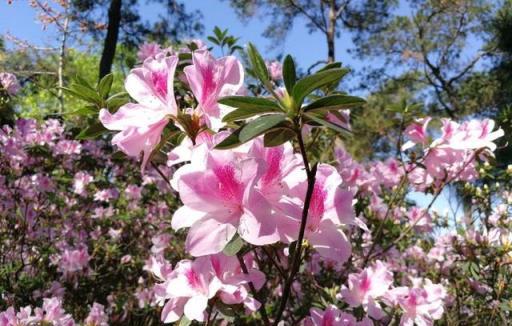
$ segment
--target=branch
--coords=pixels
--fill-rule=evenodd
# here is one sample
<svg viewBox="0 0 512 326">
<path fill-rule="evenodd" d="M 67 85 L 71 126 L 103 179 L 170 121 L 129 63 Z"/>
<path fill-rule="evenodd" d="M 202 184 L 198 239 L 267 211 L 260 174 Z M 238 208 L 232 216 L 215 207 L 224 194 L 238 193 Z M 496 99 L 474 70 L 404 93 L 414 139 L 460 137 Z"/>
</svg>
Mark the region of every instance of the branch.
<svg viewBox="0 0 512 326">
<path fill-rule="evenodd" d="M 260 301 L 261 305 L 259 310 L 265 325 L 270 325 L 270 322 L 267 315 L 265 307 L 265 303 L 259 297 L 257 291 L 252 282 L 250 280 L 248 284 L 254 298 Z M 243 255 L 237 254 L 237 257 L 242 270 L 244 274 L 248 276 L 249 275 L 248 270 L 245 263 L 243 259 Z"/>
<path fill-rule="evenodd" d="M 345 1 L 338 9 L 335 15 L 336 19 L 340 17 L 343 12 L 350 2 L 350 0 L 346 1 Z"/>
<path fill-rule="evenodd" d="M 471 70 L 482 57 L 488 53 L 484 52 L 481 52 L 463 69 L 460 73 L 453 77 L 448 80 L 448 84 L 450 85 L 455 81 L 462 77 L 470 70 Z"/>
<path fill-rule="evenodd" d="M 326 26 L 322 26 L 316 19 L 315 17 L 311 15 L 301 6 L 296 4 L 294 0 L 289 0 L 289 2 L 292 6 L 305 16 L 318 28 L 324 33 L 328 33 L 327 32 Z"/>
<path fill-rule="evenodd" d="M 303 209 L 299 235 L 293 251 L 293 257 L 291 257 L 292 262 L 289 275 L 285 283 L 281 301 L 276 317 L 274 321 L 274 325 L 277 326 L 282 318 L 282 315 L 286 307 L 290 294 L 292 285 L 300 266 L 302 251 L 302 246 L 304 238 L 305 230 L 307 223 L 308 213 L 313 193 L 315 182 L 317 168 L 318 164 L 314 165 L 310 168 L 302 135 L 300 128 L 297 132 L 297 137 L 307 176 L 308 183 L 306 195 Z"/>
</svg>

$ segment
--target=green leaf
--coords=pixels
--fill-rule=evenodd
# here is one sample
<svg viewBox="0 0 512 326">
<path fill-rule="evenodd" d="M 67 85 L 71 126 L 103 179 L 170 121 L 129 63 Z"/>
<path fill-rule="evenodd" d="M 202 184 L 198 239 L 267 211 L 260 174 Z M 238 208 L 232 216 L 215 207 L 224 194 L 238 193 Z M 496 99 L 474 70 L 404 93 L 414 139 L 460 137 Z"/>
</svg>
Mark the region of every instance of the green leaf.
<svg viewBox="0 0 512 326">
<path fill-rule="evenodd" d="M 313 111 L 324 111 L 337 110 L 349 108 L 362 105 L 367 101 L 359 97 L 344 95 L 331 95 L 319 99 L 309 104 L 303 108 L 304 112 Z"/>
<path fill-rule="evenodd" d="M 288 54 L 285 58 L 283 66 L 283 78 L 286 89 L 289 95 L 291 93 L 296 82 L 296 71 L 295 64 L 293 58 L 289 55 Z"/>
<path fill-rule="evenodd" d="M 244 143 L 270 130 L 286 120 L 286 116 L 279 114 L 274 114 L 270 115 L 262 116 L 250 122 L 243 127 L 240 133 L 239 138 L 240 142 Z"/>
<path fill-rule="evenodd" d="M 216 38 L 212 37 L 213 36 L 208 36 L 207 38 L 208 40 L 216 45 L 220 45 Z"/>
<path fill-rule="evenodd" d="M 105 75 L 99 82 L 97 88 L 98 92 L 102 99 L 107 97 L 109 92 L 110 92 L 113 82 L 113 73 L 112 73 Z"/>
<path fill-rule="evenodd" d="M 236 234 L 224 248 L 223 253 L 228 256 L 235 256 L 242 248 L 244 244 L 244 242 L 241 237 L 237 234 Z"/>
<path fill-rule="evenodd" d="M 94 139 L 106 132 L 108 130 L 99 122 L 95 122 L 82 131 L 77 135 L 77 139 L 83 140 L 90 139 Z"/>
<path fill-rule="evenodd" d="M 346 134 L 351 132 L 350 131 L 350 130 L 336 124 L 332 123 L 328 121 L 323 118 L 319 117 L 312 113 L 304 113 L 304 116 L 319 124 L 334 130 L 338 132 Z"/>
<path fill-rule="evenodd" d="M 243 127 L 240 127 L 227 137 L 221 142 L 215 146 L 215 149 L 229 149 L 234 148 L 242 144 L 239 139 L 239 134 Z"/>
<path fill-rule="evenodd" d="M 288 128 L 278 128 L 280 129 L 273 130 L 269 132 L 264 135 L 264 146 L 267 147 L 272 147 L 281 145 L 291 140 L 295 137 L 295 132 L 292 130 Z"/>
<path fill-rule="evenodd" d="M 63 92 L 69 95 L 69 96 L 77 98 L 85 101 L 91 103 L 95 103 L 95 100 L 83 94 L 76 90 L 70 88 L 64 87 L 62 87 Z"/>
<path fill-rule="evenodd" d="M 182 61 L 187 61 L 192 59 L 192 53 L 184 52 L 183 53 L 179 53 L 178 55 L 180 63 Z"/>
<path fill-rule="evenodd" d="M 224 122 L 229 122 L 248 118 L 252 116 L 264 113 L 273 112 L 277 112 L 282 111 L 276 102 L 263 98 L 250 97 L 240 96 L 230 96 L 228 97 L 221 98 L 218 102 L 222 104 L 237 108 L 237 110 L 233 111 L 226 115 L 223 119 Z"/>
<path fill-rule="evenodd" d="M 180 320 L 178 326 L 189 326 L 191 324 L 191 320 L 190 320 L 185 316 L 183 315 Z"/>
<path fill-rule="evenodd" d="M 341 62 L 334 62 L 326 65 L 317 71 L 318 72 L 325 71 L 330 69 L 341 68 L 342 66 Z"/>
<path fill-rule="evenodd" d="M 256 76 L 264 83 L 268 82 L 270 78 L 269 73 L 264 60 L 256 48 L 251 42 L 250 44 L 249 42 L 247 51 L 252 68 Z"/>
<path fill-rule="evenodd" d="M 110 112 L 115 112 L 120 107 L 125 104 L 129 102 L 129 98 L 128 93 L 124 92 L 120 92 L 113 95 L 108 98 L 105 102 L 105 103 L 107 107 Z"/>
<path fill-rule="evenodd" d="M 222 121 L 227 123 L 239 120 L 243 120 L 257 115 L 261 115 L 261 114 L 274 112 L 277 110 L 270 108 L 259 107 L 257 108 L 250 108 L 252 109 L 244 108 L 236 109 L 225 116 Z"/>
<path fill-rule="evenodd" d="M 302 105 L 304 98 L 316 90 L 335 81 L 339 80 L 349 72 L 349 69 L 338 68 L 328 70 L 319 72 L 312 75 L 305 77 L 297 82 L 293 88 L 292 96 L 298 106 Z"/>
<path fill-rule="evenodd" d="M 77 94 L 81 98 L 88 102 L 92 103 L 97 104 L 101 103 L 102 99 L 96 90 L 89 88 L 89 87 L 77 84 L 72 84 L 70 87 L 71 90 Z"/>
<path fill-rule="evenodd" d="M 223 38 L 223 34 L 221 30 L 218 26 L 215 26 L 213 30 L 213 31 L 216 36 L 218 40 L 222 40 Z"/>
<path fill-rule="evenodd" d="M 83 107 L 78 109 L 74 111 L 65 113 L 66 115 L 75 116 L 90 116 L 98 114 L 98 110 L 96 106 L 85 106 Z"/>
<path fill-rule="evenodd" d="M 264 98 L 244 96 L 229 96 L 218 99 L 218 103 L 237 108 L 257 109 L 263 107 L 270 108 L 274 110 L 280 110 L 279 105 L 275 102 L 271 100 Z"/>
<path fill-rule="evenodd" d="M 80 75 L 76 75 L 74 79 L 74 84 L 76 84 L 81 85 L 88 88 L 92 90 L 94 90 L 93 86 L 85 79 L 81 76 Z"/>
</svg>

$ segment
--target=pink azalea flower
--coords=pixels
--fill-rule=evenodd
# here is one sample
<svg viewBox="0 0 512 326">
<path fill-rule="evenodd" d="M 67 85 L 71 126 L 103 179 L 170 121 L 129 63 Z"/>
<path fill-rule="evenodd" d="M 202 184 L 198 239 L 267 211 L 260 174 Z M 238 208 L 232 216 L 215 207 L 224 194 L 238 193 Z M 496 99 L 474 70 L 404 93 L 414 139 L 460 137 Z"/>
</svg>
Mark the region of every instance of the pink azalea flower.
<svg viewBox="0 0 512 326">
<path fill-rule="evenodd" d="M 192 60 L 193 64 L 184 68 L 184 72 L 192 91 L 196 98 L 199 105 L 198 109 L 206 118 L 209 125 L 213 130 L 217 130 L 223 126 L 222 119 L 232 108 L 218 104 L 217 100 L 222 97 L 237 94 L 243 85 L 244 77 L 244 71 L 243 67 L 237 58 L 233 56 L 227 56 L 216 60 L 209 52 L 204 51 L 195 51 L 192 55 Z"/>
<path fill-rule="evenodd" d="M 9 307 L 6 311 L 0 312 L 0 326 L 12 326 L 21 325 L 21 323 L 17 318 L 15 309 L 13 307 Z"/>
<path fill-rule="evenodd" d="M 152 254 L 157 255 L 163 254 L 163 253 L 168 246 L 172 237 L 170 234 L 166 233 L 163 233 L 153 236 L 151 240 L 153 245 L 152 244 L 151 250 Z"/>
<path fill-rule="evenodd" d="M 430 214 L 423 209 L 421 209 L 415 206 L 416 207 L 412 207 L 408 213 L 409 223 L 412 225 L 414 225 L 414 229 L 419 231 L 428 232 L 432 230 L 432 218 Z"/>
<path fill-rule="evenodd" d="M 404 132 L 404 135 L 408 137 L 409 141 L 402 145 L 402 152 L 410 148 L 411 148 L 417 144 L 426 144 L 427 140 L 427 129 L 428 125 L 432 118 L 428 117 L 424 118 L 416 119 L 416 121 L 407 127 Z"/>
<path fill-rule="evenodd" d="M 358 322 L 356 318 L 352 315 L 344 312 L 340 310 L 334 305 L 330 305 L 324 310 L 317 308 L 310 308 L 310 316 L 304 321 L 304 326 L 372 326 L 373 324 L 370 319 L 366 317 L 361 321 Z"/>
<path fill-rule="evenodd" d="M 495 125 L 494 121 L 490 119 L 466 121 L 460 125 L 444 118 L 442 131 L 443 133 L 441 147 L 447 147 L 460 150 L 467 149 L 474 149 L 487 148 L 493 152 L 496 148 L 495 140 L 503 136 L 504 132 L 501 128 L 495 131 L 493 131 Z"/>
<path fill-rule="evenodd" d="M 84 195 L 86 191 L 85 189 L 87 185 L 93 181 L 94 179 L 90 174 L 86 172 L 80 171 L 81 172 L 77 172 L 74 176 L 73 185 L 73 192 L 79 195 Z"/>
<path fill-rule="evenodd" d="M 376 300 L 378 299 L 386 293 L 393 282 L 393 275 L 381 261 L 377 261 L 373 266 L 367 268 L 358 274 L 349 274 L 348 281 L 348 287 L 343 286 L 340 292 L 340 297 L 352 307 L 357 307 L 362 305 L 364 309 L 368 312 L 370 316 L 376 319 L 380 319 L 384 317 L 382 309 L 380 305 Z"/>
<path fill-rule="evenodd" d="M 420 326 L 430 326 L 434 324 L 434 320 L 437 320 L 441 318 L 444 310 L 443 301 L 446 297 L 446 291 L 442 285 L 434 284 L 429 280 L 427 278 L 422 288 L 417 283 L 413 288 L 401 287 L 393 289 L 388 295 L 394 299 L 391 300 L 402 308 L 403 312 L 400 322 L 400 325 L 407 326 L 419 325 Z"/>
<path fill-rule="evenodd" d="M 142 198 L 142 187 L 132 184 L 131 184 L 127 186 L 124 192 L 126 197 L 130 200 L 132 201 L 136 201 Z"/>
<path fill-rule="evenodd" d="M 434 180 L 438 182 L 442 180 L 459 181 L 471 181 L 476 179 L 478 175 L 476 168 L 475 156 L 472 151 L 459 150 L 455 150 L 451 148 L 439 148 L 435 147 L 428 150 L 427 154 L 425 155 L 424 162 L 427 172 Z"/>
<path fill-rule="evenodd" d="M 90 257 L 87 251 L 87 248 L 82 248 L 80 249 L 75 249 L 73 250 L 69 249 L 65 249 L 61 256 L 59 264 L 59 269 L 66 274 L 69 274 L 81 271 L 87 268 Z"/>
<path fill-rule="evenodd" d="M 374 176 L 368 173 L 363 165 L 355 161 L 349 153 L 345 149 L 341 144 L 336 144 L 335 150 L 335 154 L 337 162 L 337 167 L 338 171 L 342 177 L 343 181 L 343 186 L 353 191 L 354 193 L 358 190 L 366 190 L 368 184 L 368 180 L 372 179 Z"/>
<path fill-rule="evenodd" d="M 161 53 L 162 50 L 159 44 L 153 43 L 144 43 L 139 49 L 137 53 L 137 58 L 138 56 L 139 61 L 143 62 L 144 61 L 148 58 L 154 58 L 157 54 Z"/>
<path fill-rule="evenodd" d="M 114 199 L 118 198 L 119 194 L 119 193 L 116 188 L 112 188 L 108 189 L 105 189 L 97 191 L 94 195 L 94 200 L 97 201 L 109 202 Z"/>
<path fill-rule="evenodd" d="M 254 311 L 259 304 L 248 296 L 246 285 L 250 280 L 259 289 L 264 283 L 264 274 L 251 269 L 248 275 L 243 274 L 236 258 L 221 255 L 199 257 L 193 261 L 187 260 L 180 261 L 173 272 L 168 275 L 164 282 L 155 286 L 155 295 L 160 305 L 167 300 L 162 311 L 162 322 L 167 323 L 176 321 L 184 315 L 191 320 L 204 321 L 208 301 L 218 294 L 221 301 L 227 304 L 243 303 Z"/>
<path fill-rule="evenodd" d="M 248 275 L 244 274 L 237 258 L 233 256 L 228 256 L 221 254 L 209 256 L 215 276 L 219 279 L 222 284 L 219 295 L 223 303 L 230 304 L 238 304 L 243 303 L 247 308 L 249 310 L 254 312 L 259 309 L 260 303 L 250 296 L 247 286 L 249 282 L 252 282 L 256 290 L 261 289 L 265 281 L 265 275 L 260 271 L 251 267 L 251 265 L 246 257 L 244 257 L 245 263 L 248 269 Z"/>
<path fill-rule="evenodd" d="M 125 87 L 127 91 L 138 103 L 127 103 L 112 115 L 107 109 L 102 109 L 99 116 L 100 120 L 107 129 L 121 131 L 112 138 L 112 143 L 116 145 L 127 155 L 137 157 L 143 152 L 142 170 L 144 170 L 152 152 L 160 141 L 162 132 L 171 116 L 177 116 L 177 106 L 174 96 L 174 75 L 178 60 L 177 56 L 163 57 L 146 60 L 142 67 L 133 69 L 125 80 Z"/>
<path fill-rule="evenodd" d="M 212 135 L 208 132 L 202 132 L 195 138 L 195 146 L 190 138 L 183 139 L 181 143 L 170 151 L 167 156 L 167 166 L 171 167 L 178 164 L 190 161 L 192 157 L 192 153 L 195 148 L 202 144 L 207 144 L 209 148 L 213 148 L 213 139 Z"/>
<path fill-rule="evenodd" d="M 370 168 L 370 172 L 375 178 L 377 183 L 387 188 L 391 188 L 398 185 L 404 172 L 400 164 L 396 159 L 392 158 L 388 158 L 385 162 L 378 161 Z"/>
<path fill-rule="evenodd" d="M 61 326 L 74 326 L 75 323 L 71 315 L 65 313 L 64 309 L 62 307 L 62 302 L 57 298 L 52 297 L 43 299 L 43 304 L 41 308 L 37 308 L 34 310 L 35 316 L 34 320 L 43 324 L 47 323 L 52 325 Z"/>
<path fill-rule="evenodd" d="M 290 228 L 290 224 L 294 227 L 294 221 L 283 216 L 279 209 L 279 202 L 284 195 L 288 193 L 288 186 L 283 180 L 293 172 L 300 169 L 300 173 L 305 173 L 300 168 L 302 165 L 302 161 L 297 154 L 293 153 L 293 148 L 291 144 L 287 143 L 283 145 L 274 147 L 264 147 L 263 142 L 261 138 L 256 138 L 250 145 L 247 155 L 259 161 L 261 174 L 257 180 L 251 194 L 247 198 L 251 201 L 247 203 L 253 207 L 266 207 L 266 210 L 254 211 L 256 214 L 248 214 L 241 222 L 243 230 L 239 231 L 248 242 L 258 245 L 263 245 L 279 241 Z"/>
<path fill-rule="evenodd" d="M 104 310 L 104 306 L 98 303 L 94 302 L 88 315 L 84 322 L 86 326 L 108 326 L 108 317 Z"/>
<path fill-rule="evenodd" d="M 245 223 L 252 224 L 255 216 L 269 216 L 271 209 L 270 204 L 261 200 L 257 192 L 252 191 L 253 184 L 261 172 L 261 165 L 256 160 L 237 153 L 233 151 L 209 150 L 207 145 L 203 144 L 194 150 L 191 162 L 176 171 L 171 182 L 173 186 L 179 193 L 184 206 L 178 209 L 173 216 L 172 227 L 176 230 L 186 227 L 190 227 L 186 242 L 186 249 L 194 256 L 201 256 L 221 252 L 226 244 L 230 241 L 238 230 L 241 237 L 250 242 L 259 236 L 251 233 L 260 231 L 243 227 Z M 273 243 L 275 239 L 271 239 Z"/>
<path fill-rule="evenodd" d="M 0 72 L 0 85 L 8 94 L 12 96 L 16 95 L 19 91 L 20 89 L 20 85 L 15 75 L 11 73 L 4 72 Z"/>
<path fill-rule="evenodd" d="M 343 263 L 348 259 L 351 253 L 351 246 L 346 236 L 340 227 L 354 222 L 354 211 L 352 207 L 352 201 L 353 197 L 351 192 L 341 189 L 342 179 L 333 166 L 325 164 L 320 164 L 317 171 L 315 184 L 308 214 L 305 237 L 321 256 Z M 289 189 L 289 198 L 283 198 L 279 204 L 280 209 L 293 221 L 286 230 L 283 241 L 294 241 L 298 236 L 303 204 L 307 188 L 305 172 L 297 169 L 286 177 L 284 181 Z"/>
<path fill-rule="evenodd" d="M 156 256 L 152 256 L 147 260 L 146 260 L 144 265 L 143 270 L 147 271 L 153 274 L 157 279 L 161 281 L 165 281 L 173 271 L 171 264 L 160 255 Z"/>
</svg>

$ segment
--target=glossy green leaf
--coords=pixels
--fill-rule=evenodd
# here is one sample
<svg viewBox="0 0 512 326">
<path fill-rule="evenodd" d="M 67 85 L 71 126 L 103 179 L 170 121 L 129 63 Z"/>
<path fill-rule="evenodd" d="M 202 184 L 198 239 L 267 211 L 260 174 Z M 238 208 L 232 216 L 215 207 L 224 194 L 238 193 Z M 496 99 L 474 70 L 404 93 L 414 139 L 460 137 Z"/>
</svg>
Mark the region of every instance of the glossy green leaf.
<svg viewBox="0 0 512 326">
<path fill-rule="evenodd" d="M 252 69 L 257 77 L 264 83 L 268 81 L 270 79 L 268 70 L 264 60 L 256 48 L 252 43 L 249 43 L 248 46 L 247 52 L 251 63 Z"/>
<path fill-rule="evenodd" d="M 270 130 L 286 120 L 286 116 L 279 114 L 270 115 L 262 116 L 250 122 L 242 128 L 240 132 L 239 139 L 242 144 Z"/>
<path fill-rule="evenodd" d="M 280 110 L 279 105 L 275 102 L 271 100 L 264 98 L 244 96 L 229 96 L 218 99 L 218 103 L 222 104 L 236 108 L 247 108 L 249 109 L 253 108 L 257 109 L 262 107 L 271 108 L 275 110 Z"/>
<path fill-rule="evenodd" d="M 286 89 L 290 95 L 296 82 L 296 71 L 295 64 L 293 58 L 289 55 L 288 54 L 285 58 L 283 66 L 283 78 Z"/>
<path fill-rule="evenodd" d="M 280 129 L 273 130 L 269 132 L 264 135 L 264 146 L 266 147 L 270 147 L 279 146 L 287 142 L 292 140 L 295 136 L 295 132 L 292 130 L 288 128 L 278 128 Z"/>
<path fill-rule="evenodd" d="M 344 95 L 331 95 L 319 99 L 309 104 L 303 108 L 304 112 L 313 111 L 324 111 L 337 110 L 349 108 L 359 106 L 365 103 L 366 101 L 359 97 Z"/>
<path fill-rule="evenodd" d="M 224 117 L 222 121 L 225 122 L 230 122 L 247 119 L 248 118 L 266 113 L 271 113 L 277 111 L 275 109 L 269 108 L 260 107 L 258 108 L 250 108 L 252 109 L 245 108 L 237 109 L 231 112 Z"/>
<path fill-rule="evenodd" d="M 98 137 L 107 131 L 107 130 L 100 122 L 96 122 L 94 123 L 83 130 L 77 135 L 77 138 L 82 140 L 89 139 L 94 139 Z"/>
<path fill-rule="evenodd" d="M 237 147 L 242 144 L 239 139 L 240 130 L 244 127 L 240 127 L 240 128 L 236 130 L 221 142 L 215 146 L 215 149 L 229 149 Z"/>
<path fill-rule="evenodd" d="M 340 62 L 332 62 L 334 63 L 329 63 L 327 64 L 323 67 L 316 72 L 325 71 L 331 69 L 340 68 L 342 67 L 342 63 Z"/>
<path fill-rule="evenodd" d="M 310 94 L 314 91 L 324 86 L 339 80 L 349 72 L 349 69 L 339 68 L 318 72 L 312 75 L 307 76 L 297 82 L 293 88 L 292 95 L 293 98 L 298 105 L 302 105 L 304 98 Z"/>
<path fill-rule="evenodd" d="M 228 97 L 225 97 L 219 100 L 219 103 L 234 107 L 238 109 L 231 112 L 226 115 L 223 119 L 224 122 L 230 122 L 245 119 L 257 115 L 264 113 L 275 112 L 281 111 L 280 107 L 274 102 L 270 100 L 264 98 L 260 98 L 239 96 L 232 96 Z"/>
<path fill-rule="evenodd" d="M 92 85 L 86 79 L 79 75 L 76 75 L 74 79 L 74 84 L 75 84 L 81 85 L 88 88 L 92 90 L 94 89 Z"/>
<path fill-rule="evenodd" d="M 112 97 L 106 100 L 107 109 L 108 107 L 109 111 L 113 112 L 117 111 L 118 108 L 125 104 L 129 102 L 129 98 L 125 97 L 118 97 L 112 98 Z"/>
<path fill-rule="evenodd" d="M 75 116 L 90 116 L 97 115 L 99 111 L 98 110 L 96 106 L 92 105 L 93 106 L 89 105 L 80 108 L 74 111 L 66 113 L 66 115 Z"/>
<path fill-rule="evenodd" d="M 351 132 L 350 131 L 350 130 L 336 124 L 330 122 L 321 117 L 318 116 L 313 113 L 305 113 L 304 116 L 313 121 L 319 124 L 334 130 L 338 132 L 346 134 Z"/>
<path fill-rule="evenodd" d="M 113 74 L 111 73 L 106 75 L 102 78 L 98 84 L 98 89 L 97 87 L 98 92 L 101 97 L 102 98 L 106 98 L 108 95 L 111 89 L 113 82 Z"/>
<path fill-rule="evenodd" d="M 89 88 L 89 87 L 77 84 L 71 84 L 70 89 L 80 96 L 83 100 L 84 99 L 89 102 L 94 103 L 101 103 L 102 99 L 96 90 Z"/>
<path fill-rule="evenodd" d="M 96 101 L 96 99 L 83 94 L 78 90 L 73 89 L 65 87 L 62 87 L 63 92 L 68 95 L 85 101 L 91 103 L 95 103 Z"/>
</svg>

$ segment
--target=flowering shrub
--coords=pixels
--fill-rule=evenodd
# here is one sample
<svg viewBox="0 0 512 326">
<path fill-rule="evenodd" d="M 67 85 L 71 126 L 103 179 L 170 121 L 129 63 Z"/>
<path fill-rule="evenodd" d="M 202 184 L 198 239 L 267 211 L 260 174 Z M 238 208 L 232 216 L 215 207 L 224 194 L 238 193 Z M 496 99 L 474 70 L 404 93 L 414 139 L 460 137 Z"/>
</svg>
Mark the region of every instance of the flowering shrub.
<svg viewBox="0 0 512 326">
<path fill-rule="evenodd" d="M 512 294 L 505 284 L 510 271 L 510 170 L 493 173 L 492 164 L 495 141 L 504 134 L 491 120 L 453 121 L 411 117 L 406 109 L 397 114 L 404 124 L 397 146 L 397 155 L 382 161 L 356 162 L 336 138 L 350 142 L 350 109 L 357 109 L 365 100 L 337 91 L 338 84 L 348 71 L 336 62 L 312 74 L 298 78 L 293 59 L 288 55 L 283 63 L 265 62 L 253 45 L 248 45 L 249 70 L 233 55 L 216 59 L 203 43 L 195 40 L 189 47 L 175 51 L 153 44 L 143 45 L 138 54 L 141 64 L 128 74 L 124 85 L 133 102 L 117 101 L 118 95 L 108 96 L 112 76 L 105 77 L 96 88 L 89 85 L 67 89 L 96 107 L 103 127 L 116 133 L 110 142 L 133 161 L 111 152 L 108 141 L 72 141 L 60 123 L 51 119 L 40 125 L 28 120 L 18 120 L 14 128 L 4 127 L 0 136 L 2 172 L 2 262 L 1 283 L 5 310 L 0 315 L 0 325 L 23 325 L 37 322 L 58 325 L 86 324 L 147 323 L 157 317 L 164 323 L 287 325 L 407 325 L 460 324 L 507 320 Z M 431 208 L 437 199 L 450 188 L 471 199 L 463 220 L 454 215 L 454 222 Z M 106 131 L 94 121 L 78 138 L 96 137 Z M 411 197 L 412 191 L 430 199 L 428 205 L 418 205 Z M 319 136 L 328 140 L 329 147 L 314 151 Z M 86 87 L 88 96 L 79 93 Z"/>
</svg>

